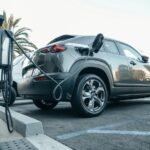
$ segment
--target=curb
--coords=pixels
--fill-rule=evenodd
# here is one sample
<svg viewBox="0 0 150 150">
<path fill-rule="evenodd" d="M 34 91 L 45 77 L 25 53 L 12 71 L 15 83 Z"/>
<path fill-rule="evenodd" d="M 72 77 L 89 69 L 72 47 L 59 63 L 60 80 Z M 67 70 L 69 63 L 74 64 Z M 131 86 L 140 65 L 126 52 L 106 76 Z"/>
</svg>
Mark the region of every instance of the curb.
<svg viewBox="0 0 150 150">
<path fill-rule="evenodd" d="M 30 117 L 26 116 L 12 110 L 10 110 L 12 117 L 14 125 L 14 130 L 15 130 L 23 136 L 28 141 L 39 150 L 72 150 L 72 149 L 61 143 L 45 135 L 44 134 L 42 122 L 39 121 Z M 0 107 L 0 119 L 4 120 L 5 122 L 5 108 L 1 106 Z"/>
<path fill-rule="evenodd" d="M 37 150 L 72 150 L 72 149 L 61 143 L 45 135 L 43 135 L 39 134 L 39 135 L 26 138 L 29 142 L 37 148 L 39 149 Z"/>
<path fill-rule="evenodd" d="M 44 134 L 43 127 L 41 122 L 37 120 L 21 114 L 16 112 L 12 110 L 10 110 L 12 117 L 14 125 L 14 129 L 18 132 L 24 137 L 34 136 L 38 134 Z M 0 118 L 5 121 L 6 121 L 5 116 L 5 108 L 1 106 L 0 107 Z"/>
</svg>

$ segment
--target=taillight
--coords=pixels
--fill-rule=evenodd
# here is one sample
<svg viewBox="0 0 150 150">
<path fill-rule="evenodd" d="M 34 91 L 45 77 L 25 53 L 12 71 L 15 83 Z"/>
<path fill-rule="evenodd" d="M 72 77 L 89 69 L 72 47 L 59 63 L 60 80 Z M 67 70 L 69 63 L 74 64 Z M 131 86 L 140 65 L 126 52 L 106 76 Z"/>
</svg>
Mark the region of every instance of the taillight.
<svg viewBox="0 0 150 150">
<path fill-rule="evenodd" d="M 40 50 L 42 53 L 57 53 L 62 52 L 66 50 L 66 47 L 64 45 L 60 44 L 55 44 L 49 47 L 44 48 Z"/>
<path fill-rule="evenodd" d="M 40 81 L 47 80 L 47 77 L 45 76 L 37 76 L 39 77 L 35 77 L 33 78 L 37 81 Z"/>
<path fill-rule="evenodd" d="M 51 49 L 52 54 L 53 53 L 57 53 L 65 51 L 65 49 L 66 49 L 64 45 L 56 44 L 52 46 Z"/>
</svg>

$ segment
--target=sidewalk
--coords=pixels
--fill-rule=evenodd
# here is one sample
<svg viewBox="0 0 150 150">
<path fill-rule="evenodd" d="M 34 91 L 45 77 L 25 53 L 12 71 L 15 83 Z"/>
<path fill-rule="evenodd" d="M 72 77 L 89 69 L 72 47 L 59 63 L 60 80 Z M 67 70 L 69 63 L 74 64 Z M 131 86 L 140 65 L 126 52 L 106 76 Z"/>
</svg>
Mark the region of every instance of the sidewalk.
<svg viewBox="0 0 150 150">
<path fill-rule="evenodd" d="M 4 108 L 0 106 L 0 150 L 71 150 L 70 148 L 51 138 L 47 136 L 43 133 L 43 127 L 41 122 L 32 118 L 26 116 L 18 113 L 11 110 L 12 118 L 13 116 L 14 128 L 14 132 L 10 134 L 7 129 L 7 128 L 6 124 L 4 120 L 5 120 Z"/>
<path fill-rule="evenodd" d="M 22 139 L 23 137 L 23 136 L 15 131 L 11 134 L 9 132 L 7 128 L 7 126 L 5 122 L 1 119 L 0 120 L 0 142 L 11 141 L 12 139 L 15 140 Z"/>
</svg>

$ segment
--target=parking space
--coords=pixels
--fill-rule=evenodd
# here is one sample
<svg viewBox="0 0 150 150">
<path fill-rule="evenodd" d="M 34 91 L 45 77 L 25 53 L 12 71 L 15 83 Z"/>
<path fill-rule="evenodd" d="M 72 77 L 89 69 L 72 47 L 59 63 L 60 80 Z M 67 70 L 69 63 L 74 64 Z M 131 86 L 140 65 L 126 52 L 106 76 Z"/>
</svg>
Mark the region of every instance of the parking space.
<svg viewBox="0 0 150 150">
<path fill-rule="evenodd" d="M 150 148 L 150 98 L 146 98 L 144 99 L 120 102 L 116 103 L 110 103 L 103 113 L 99 116 L 94 118 L 80 118 L 73 112 L 69 103 L 60 103 L 54 110 L 50 111 L 42 111 L 37 108 L 29 101 L 23 103 L 19 100 L 12 108 L 14 110 L 42 121 L 44 128 L 45 133 L 49 136 L 67 145 L 72 148 L 79 150 L 92 150 L 90 149 L 99 150 L 129 150 L 149 150 Z"/>
</svg>

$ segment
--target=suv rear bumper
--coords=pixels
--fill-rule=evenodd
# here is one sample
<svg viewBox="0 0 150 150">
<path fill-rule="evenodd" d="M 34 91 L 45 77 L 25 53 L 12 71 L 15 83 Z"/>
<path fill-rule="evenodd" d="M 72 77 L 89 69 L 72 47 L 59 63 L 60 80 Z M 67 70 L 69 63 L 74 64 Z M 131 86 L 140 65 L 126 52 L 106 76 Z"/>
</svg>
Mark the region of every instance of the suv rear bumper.
<svg viewBox="0 0 150 150">
<path fill-rule="evenodd" d="M 29 78 L 23 79 L 18 83 L 18 89 L 19 95 L 20 95 L 25 98 L 34 99 L 42 99 L 55 100 L 52 97 L 53 91 L 56 85 L 57 85 L 54 81 L 47 79 L 48 80 L 43 80 L 37 81 L 34 76 Z M 71 98 L 72 93 L 73 91 L 73 87 L 75 86 L 71 85 L 75 82 L 73 82 L 73 78 L 70 78 L 62 84 L 63 94 L 63 96 L 61 100 L 65 101 L 69 101 Z M 49 74 L 51 77 L 59 83 L 65 79 L 69 77 L 70 77 L 71 74 L 69 73 L 56 73 L 54 74 Z M 59 94 L 61 93 L 57 92 L 58 95 L 55 95 L 59 97 Z M 59 91 L 59 87 L 58 90 Z"/>
</svg>

